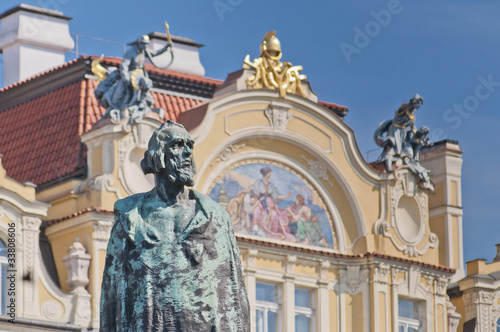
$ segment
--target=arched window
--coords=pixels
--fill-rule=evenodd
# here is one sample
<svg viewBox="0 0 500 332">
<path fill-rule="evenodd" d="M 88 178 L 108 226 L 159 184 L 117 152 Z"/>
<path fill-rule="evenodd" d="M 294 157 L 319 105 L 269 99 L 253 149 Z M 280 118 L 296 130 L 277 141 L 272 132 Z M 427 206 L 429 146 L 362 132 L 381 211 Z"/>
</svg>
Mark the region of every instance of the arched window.
<svg viewBox="0 0 500 332">
<path fill-rule="evenodd" d="M 0 315 L 6 315 L 7 297 L 7 262 L 8 264 L 7 257 L 7 247 L 4 242 L 4 241 L 0 239 Z"/>
</svg>

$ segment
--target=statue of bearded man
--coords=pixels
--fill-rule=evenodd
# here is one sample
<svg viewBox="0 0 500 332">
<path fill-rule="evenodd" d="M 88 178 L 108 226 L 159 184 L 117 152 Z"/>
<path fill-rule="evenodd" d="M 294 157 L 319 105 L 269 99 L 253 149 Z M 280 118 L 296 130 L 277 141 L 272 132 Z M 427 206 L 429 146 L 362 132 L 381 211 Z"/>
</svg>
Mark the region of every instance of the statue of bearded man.
<svg viewBox="0 0 500 332">
<path fill-rule="evenodd" d="M 169 120 L 164 123 L 153 133 L 141 164 L 144 174 L 153 173 L 155 178 L 155 187 L 149 192 L 133 195 L 115 202 L 115 221 L 108 246 L 101 293 L 100 331 L 222 331 L 250 331 L 249 306 L 241 268 L 240 256 L 229 216 L 220 206 L 208 197 L 194 190 L 185 188 L 194 184 L 193 178 L 196 169 L 192 153 L 194 142 L 182 125 Z"/>
</svg>

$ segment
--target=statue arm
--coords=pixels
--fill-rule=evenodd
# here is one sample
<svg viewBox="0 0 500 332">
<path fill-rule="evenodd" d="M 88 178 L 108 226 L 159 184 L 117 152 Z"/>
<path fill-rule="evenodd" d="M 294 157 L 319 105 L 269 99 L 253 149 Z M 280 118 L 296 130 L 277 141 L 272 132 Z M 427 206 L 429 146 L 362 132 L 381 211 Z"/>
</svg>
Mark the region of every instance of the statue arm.
<svg viewBox="0 0 500 332">
<path fill-rule="evenodd" d="M 129 69 L 131 62 L 131 56 L 128 51 L 124 56 L 122 62 L 120 66 L 120 70 L 121 78 L 126 81 L 129 82 L 130 82 L 130 78 Z"/>
<path fill-rule="evenodd" d="M 172 44 L 168 43 L 166 43 L 168 44 L 158 51 L 152 52 L 147 49 L 145 51 L 146 55 L 152 64 L 156 67 L 161 69 L 165 69 L 167 68 L 173 63 L 174 59 L 174 55 L 172 47 Z M 166 52 L 170 47 L 171 58 L 170 61 L 167 65 L 163 66 L 158 65 L 160 64 L 155 63 L 154 57 L 155 57 L 162 54 Z"/>
<path fill-rule="evenodd" d="M 164 53 L 170 48 L 172 47 L 172 44 L 168 43 L 164 46 L 164 47 L 159 50 L 155 51 L 151 51 L 147 49 L 146 49 L 148 57 L 151 59 L 153 57 L 160 55 Z"/>
<path fill-rule="evenodd" d="M 115 223 L 111 231 L 111 235 L 108 244 L 104 271 L 102 280 L 100 306 L 100 331 L 117 331 L 117 324 L 120 320 L 121 314 L 122 299 L 119 293 L 119 283 L 121 283 L 123 276 L 122 272 L 123 264 L 123 253 L 126 240 L 124 228 L 122 223 L 119 217 L 119 213 L 115 211 Z"/>
</svg>

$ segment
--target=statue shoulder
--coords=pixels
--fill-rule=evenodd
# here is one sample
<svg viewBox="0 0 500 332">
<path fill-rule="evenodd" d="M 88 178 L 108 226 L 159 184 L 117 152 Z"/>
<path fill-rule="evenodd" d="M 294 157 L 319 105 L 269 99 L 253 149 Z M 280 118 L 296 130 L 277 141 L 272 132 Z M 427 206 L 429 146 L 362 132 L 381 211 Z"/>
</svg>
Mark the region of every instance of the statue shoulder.
<svg viewBox="0 0 500 332">
<path fill-rule="evenodd" d="M 218 215 L 221 215 L 225 217 L 227 213 L 220 205 L 208 196 L 201 193 L 193 189 L 192 192 L 194 196 L 200 203 L 203 209 L 208 213 L 214 213 Z"/>
<path fill-rule="evenodd" d="M 135 194 L 122 199 L 117 200 L 114 205 L 114 209 L 115 215 L 116 216 L 122 215 L 132 210 L 138 206 L 144 200 L 145 196 L 148 193 L 138 193 L 140 194 Z"/>
<path fill-rule="evenodd" d="M 396 112 L 396 115 L 399 116 L 403 115 L 409 108 L 409 103 L 403 103 L 398 109 Z"/>
</svg>

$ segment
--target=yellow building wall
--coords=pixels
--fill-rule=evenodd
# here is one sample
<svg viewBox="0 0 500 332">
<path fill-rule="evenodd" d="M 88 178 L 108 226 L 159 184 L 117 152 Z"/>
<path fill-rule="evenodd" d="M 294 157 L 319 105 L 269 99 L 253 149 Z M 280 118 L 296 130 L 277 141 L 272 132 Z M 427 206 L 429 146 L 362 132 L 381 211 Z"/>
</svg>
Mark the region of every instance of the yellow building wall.
<svg viewBox="0 0 500 332">
<path fill-rule="evenodd" d="M 317 267 L 312 265 L 296 263 L 294 267 L 294 271 L 296 274 L 300 274 L 308 276 L 316 277 L 318 274 Z"/>
<path fill-rule="evenodd" d="M 445 205 L 445 185 L 444 181 L 440 181 L 436 183 L 435 184 L 435 189 L 433 195 L 430 195 L 429 200 L 429 207 L 430 209 L 438 207 Z"/>
<path fill-rule="evenodd" d="M 338 297 L 336 292 L 330 289 L 329 294 L 329 317 L 330 327 L 329 331 L 332 332 L 337 332 L 338 330 L 338 304 L 337 306 L 338 301 Z"/>
<path fill-rule="evenodd" d="M 53 301 L 60 304 L 60 307 L 63 308 L 63 312 L 62 312 L 61 316 L 64 316 L 64 307 L 63 303 L 56 298 L 50 294 L 46 287 L 43 285 L 42 281 L 38 280 L 39 300 L 40 305 L 41 305 L 45 302 L 49 301 Z"/>
<path fill-rule="evenodd" d="M 437 306 L 436 321 L 437 319 L 437 332 L 444 332 L 445 313 L 443 305 L 439 304 Z"/>
<path fill-rule="evenodd" d="M 378 320 L 379 324 L 378 325 L 379 331 L 382 331 L 389 332 L 389 326 L 386 325 L 386 319 L 385 321 L 387 306 L 386 293 L 384 292 L 379 292 L 378 295 L 378 301 L 377 305 L 378 313 Z"/>
<path fill-rule="evenodd" d="M 283 261 L 265 257 L 257 257 L 255 260 L 255 265 L 260 268 L 268 269 L 272 270 L 281 271 L 283 270 Z"/>
<path fill-rule="evenodd" d="M 447 264 L 446 258 L 447 252 L 447 247 L 445 242 L 446 236 L 445 216 L 440 216 L 430 219 L 429 223 L 431 232 L 435 233 L 441 241 L 438 250 L 439 264 L 446 266 Z"/>
<path fill-rule="evenodd" d="M 346 331 L 357 332 L 364 331 L 364 325 L 365 315 L 368 314 L 364 312 L 363 303 L 363 293 L 361 292 L 355 295 L 345 294 L 345 302 L 346 324 Z"/>
</svg>

